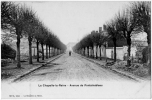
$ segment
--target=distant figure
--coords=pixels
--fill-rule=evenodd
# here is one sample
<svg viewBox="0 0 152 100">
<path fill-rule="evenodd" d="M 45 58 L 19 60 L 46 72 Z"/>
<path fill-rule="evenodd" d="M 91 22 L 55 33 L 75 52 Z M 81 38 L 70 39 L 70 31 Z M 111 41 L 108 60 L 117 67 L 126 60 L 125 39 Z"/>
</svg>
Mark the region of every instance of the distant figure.
<svg viewBox="0 0 152 100">
<path fill-rule="evenodd" d="M 69 56 L 71 56 L 71 51 L 69 51 Z"/>
</svg>

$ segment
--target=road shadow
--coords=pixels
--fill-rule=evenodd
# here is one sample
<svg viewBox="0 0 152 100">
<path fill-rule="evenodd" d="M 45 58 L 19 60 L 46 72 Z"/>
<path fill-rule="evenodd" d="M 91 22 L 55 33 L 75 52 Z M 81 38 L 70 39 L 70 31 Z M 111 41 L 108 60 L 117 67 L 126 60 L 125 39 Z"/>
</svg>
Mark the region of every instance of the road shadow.
<svg viewBox="0 0 152 100">
<path fill-rule="evenodd" d="M 54 71 L 62 71 L 64 69 L 59 68 L 58 69 L 54 69 Z"/>
<path fill-rule="evenodd" d="M 58 63 L 51 63 L 49 64 L 56 65 L 61 65 Z"/>
<path fill-rule="evenodd" d="M 60 73 L 58 72 L 44 72 L 46 73 L 35 74 L 32 76 L 41 76 L 53 73 Z"/>
<path fill-rule="evenodd" d="M 20 67 L 21 68 L 15 67 L 11 67 L 13 68 L 0 68 L 3 70 L 12 70 L 14 69 L 21 70 L 26 68 Z"/>
<path fill-rule="evenodd" d="M 51 72 L 46 72 L 38 74 L 34 74 L 33 76 L 46 75 L 46 74 L 57 73 L 61 72 L 63 69 L 59 68 L 57 69 L 55 69 Z"/>
<path fill-rule="evenodd" d="M 48 69 L 53 67 L 57 65 L 61 65 L 57 63 L 50 63 L 47 65 L 45 65 L 38 70 L 44 69 Z"/>
</svg>

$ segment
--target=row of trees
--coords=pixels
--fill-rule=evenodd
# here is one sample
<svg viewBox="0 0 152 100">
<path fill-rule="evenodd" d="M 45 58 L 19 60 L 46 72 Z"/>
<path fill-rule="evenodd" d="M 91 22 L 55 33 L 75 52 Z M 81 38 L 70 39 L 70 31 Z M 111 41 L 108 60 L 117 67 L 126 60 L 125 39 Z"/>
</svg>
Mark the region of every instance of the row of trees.
<svg viewBox="0 0 152 100">
<path fill-rule="evenodd" d="M 101 58 L 101 48 L 102 44 L 104 46 L 106 46 L 106 42 L 105 42 L 108 38 L 108 36 L 105 36 L 103 31 L 101 32 L 96 31 L 92 31 L 91 34 L 86 35 L 83 39 L 79 40 L 81 41 L 77 43 L 73 48 L 74 51 L 85 56 L 85 52 L 86 48 L 87 50 L 87 54 L 89 55 L 86 55 L 86 56 L 91 57 L 95 58 L 94 57 L 94 53 L 97 55 L 95 57 L 97 58 L 98 57 L 97 54 L 97 48 L 99 45 L 100 51 L 100 60 Z M 96 51 L 94 51 L 94 46 L 96 46 Z M 91 50 L 90 54 L 89 54 L 89 50 Z"/>
<path fill-rule="evenodd" d="M 82 48 L 89 47 L 93 47 L 93 43 L 94 44 L 100 47 L 106 43 L 106 41 L 112 40 L 114 45 L 114 63 L 116 60 L 116 51 L 117 41 L 121 39 L 123 39 L 126 41 L 128 48 L 128 56 L 127 65 L 130 66 L 131 64 L 130 54 L 131 50 L 131 36 L 134 34 L 136 34 L 143 31 L 147 33 L 147 40 L 149 51 L 148 53 L 150 53 L 151 40 L 150 34 L 151 30 L 150 27 L 151 29 L 151 5 L 150 3 L 152 2 L 147 2 L 141 1 L 139 2 L 133 2 L 125 9 L 121 12 L 118 13 L 113 19 L 109 21 L 105 24 L 106 26 L 107 35 L 106 36 L 104 35 L 103 37 L 102 33 L 94 32 L 93 32 L 87 36 L 83 38 L 80 42 L 75 45 L 74 50 L 77 51 L 81 50 Z M 149 55 L 149 59 L 147 63 L 150 63 L 150 54 Z M 89 37 L 91 42 L 88 42 L 89 41 Z M 87 42 L 85 42 L 86 40 Z"/>
<path fill-rule="evenodd" d="M 33 11 L 32 9 L 24 5 L 18 4 L 13 3 L 15 2 L 1 2 L 1 28 L 6 31 L 9 31 L 11 35 L 12 34 L 15 34 L 17 38 L 17 43 L 16 41 L 17 49 L 17 67 L 19 68 L 21 67 L 20 58 L 20 39 L 24 36 L 28 37 L 29 47 L 29 64 L 32 64 L 32 44 L 36 39 L 37 51 L 37 61 L 39 62 L 39 46 L 41 43 L 42 51 L 42 60 L 44 60 L 44 44 L 46 47 L 46 58 L 50 57 L 50 48 L 57 51 L 57 54 L 62 53 L 63 53 L 66 48 L 66 46 L 60 41 L 58 37 L 51 32 L 39 19 Z"/>
</svg>

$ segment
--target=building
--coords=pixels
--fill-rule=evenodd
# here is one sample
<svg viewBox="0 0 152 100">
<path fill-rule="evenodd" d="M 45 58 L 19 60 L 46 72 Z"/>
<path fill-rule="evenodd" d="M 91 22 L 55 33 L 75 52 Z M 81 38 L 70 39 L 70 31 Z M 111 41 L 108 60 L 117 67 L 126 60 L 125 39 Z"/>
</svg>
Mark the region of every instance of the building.
<svg viewBox="0 0 152 100">
<path fill-rule="evenodd" d="M 131 38 L 131 43 L 132 41 L 131 48 L 131 57 L 134 58 L 141 58 L 142 56 L 142 51 L 147 45 L 148 47 L 147 38 L 147 34 L 145 32 L 141 32 L 139 33 L 133 34 Z M 127 41 L 124 39 L 126 38 L 119 40 L 117 40 L 116 45 L 116 58 L 122 60 L 126 60 L 127 58 L 127 53 L 128 55 L 127 48 L 128 50 Z M 104 57 L 112 58 L 113 60 L 114 56 L 114 45 L 112 40 L 110 40 L 107 42 L 106 49 L 105 46 L 101 46 L 101 56 Z M 107 26 L 103 25 L 103 31 L 101 26 L 100 28 L 99 26 L 99 33 L 101 33 L 105 35 L 106 36 L 107 34 L 106 27 Z M 98 45 L 97 50 L 97 56 L 100 57 L 100 49 Z M 96 46 L 94 46 L 94 51 L 96 51 Z M 96 55 L 96 52 L 94 52 L 94 55 Z"/>
</svg>

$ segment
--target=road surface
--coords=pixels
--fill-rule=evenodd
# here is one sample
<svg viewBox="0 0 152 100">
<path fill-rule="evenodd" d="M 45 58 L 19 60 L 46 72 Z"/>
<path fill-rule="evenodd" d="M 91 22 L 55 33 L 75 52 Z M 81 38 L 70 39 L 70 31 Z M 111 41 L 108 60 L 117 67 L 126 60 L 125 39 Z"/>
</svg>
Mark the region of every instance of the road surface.
<svg viewBox="0 0 152 100">
<path fill-rule="evenodd" d="M 66 54 L 65 54 L 61 57 L 53 62 L 42 68 L 38 70 L 32 74 L 27 77 L 25 77 L 23 81 L 52 81 L 88 81 L 118 81 L 122 80 L 124 81 L 128 80 L 131 81 L 135 81 L 129 78 L 117 73 L 115 73 L 112 71 L 107 70 L 98 65 L 87 60 L 83 58 L 79 55 L 73 53 L 70 57 L 67 52 Z"/>
<path fill-rule="evenodd" d="M 76 54 L 72 54 L 72 56 L 70 56 L 66 53 L 58 59 L 52 62 L 46 66 L 25 77 L 20 81 L 19 81 L 9 84 L 2 83 L 2 98 L 10 98 L 10 94 L 14 96 L 14 97 L 12 98 L 22 98 L 27 99 L 31 98 L 44 99 L 49 99 L 56 98 L 60 99 L 75 98 L 104 98 L 102 99 L 109 98 L 113 98 L 111 99 L 118 98 L 137 98 L 150 98 L 150 81 L 138 82 L 131 79 L 122 75 L 105 69 L 100 66 L 93 63 L 87 60 Z M 29 94 L 32 96 L 37 96 L 35 97 L 30 97 Z M 19 97 L 15 97 L 17 95 L 21 96 Z"/>
</svg>

